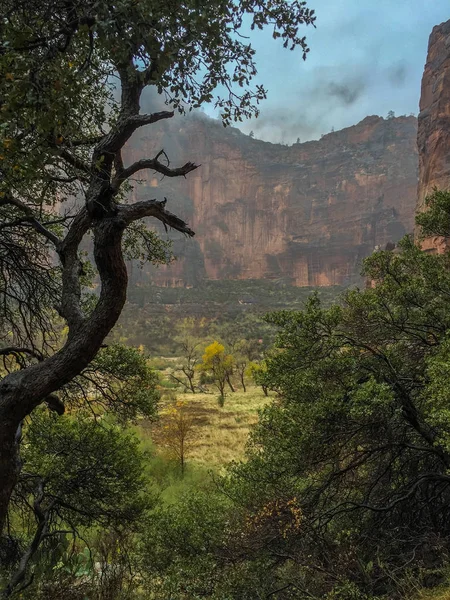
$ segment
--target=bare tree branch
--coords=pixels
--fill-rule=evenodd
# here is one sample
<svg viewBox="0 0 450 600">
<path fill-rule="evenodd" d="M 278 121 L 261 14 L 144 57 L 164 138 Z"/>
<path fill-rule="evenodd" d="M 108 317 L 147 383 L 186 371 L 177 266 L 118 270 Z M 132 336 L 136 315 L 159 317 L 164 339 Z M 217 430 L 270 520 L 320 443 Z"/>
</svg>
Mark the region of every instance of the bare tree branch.
<svg viewBox="0 0 450 600">
<path fill-rule="evenodd" d="M 145 125 L 152 124 L 160 120 L 165 119 L 172 118 L 174 115 L 174 111 L 163 111 L 155 113 L 139 115 L 135 115 L 129 118 L 126 123 L 128 126 L 132 126 L 136 129 L 140 127 Z"/>
<path fill-rule="evenodd" d="M 79 170 L 80 170 L 90 175 L 91 171 L 90 166 L 77 156 L 71 153 L 66 149 L 57 147 L 59 156 L 72 166 Z"/>
<path fill-rule="evenodd" d="M 191 162 L 186 162 L 183 166 L 173 169 L 159 161 L 160 156 L 166 153 L 162 150 L 152 159 L 144 159 L 137 161 L 128 167 L 119 172 L 113 180 L 112 186 L 116 191 L 123 182 L 139 171 L 146 169 L 151 169 L 168 177 L 176 177 L 185 176 L 190 172 L 201 166 Z"/>
<path fill-rule="evenodd" d="M 63 143 L 68 147 L 88 146 L 97 144 L 102 141 L 106 134 L 98 134 L 97 136 L 93 136 L 89 138 L 82 139 L 76 140 L 68 140 Z"/>
<path fill-rule="evenodd" d="M 34 349 L 30 349 L 25 347 L 11 346 L 7 346 L 9 347 L 0 348 L 0 356 L 3 356 L 19 354 L 27 354 L 38 360 L 42 360 L 43 358 L 42 354 Z"/>
<path fill-rule="evenodd" d="M 118 205 L 118 215 L 124 220 L 127 225 L 137 220 L 145 217 L 152 216 L 160 220 L 163 224 L 183 233 L 192 238 L 195 234 L 182 219 L 165 209 L 167 198 L 162 201 L 154 199 L 138 202 L 131 205 Z"/>
<path fill-rule="evenodd" d="M 29 223 L 37 232 L 41 234 L 54 244 L 57 249 L 61 241 L 55 234 L 46 228 L 43 224 L 38 221 L 34 215 L 32 208 L 20 200 L 14 197 L 10 194 L 6 194 L 5 197 L 0 199 L 0 205 L 10 205 L 14 206 L 23 212 L 26 215 L 14 222 L 1 224 L 3 228 L 9 225 L 25 223 Z"/>
</svg>

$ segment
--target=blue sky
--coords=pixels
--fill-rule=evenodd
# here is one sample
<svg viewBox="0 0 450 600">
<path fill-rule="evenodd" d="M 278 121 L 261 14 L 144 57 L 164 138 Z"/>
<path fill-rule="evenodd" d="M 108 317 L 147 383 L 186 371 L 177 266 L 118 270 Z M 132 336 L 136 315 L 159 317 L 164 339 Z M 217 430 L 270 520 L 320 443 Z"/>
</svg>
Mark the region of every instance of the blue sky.
<svg viewBox="0 0 450 600">
<path fill-rule="evenodd" d="M 251 41 L 257 52 L 258 82 L 264 83 L 268 91 L 268 99 L 262 104 L 260 118 L 243 123 L 240 128 L 248 134 L 253 129 L 255 137 L 269 141 L 291 143 L 299 137 L 303 141 L 320 138 L 321 134 L 355 124 L 366 116 L 376 114 L 385 116 L 391 109 L 398 115 L 418 112 L 421 79 L 426 58 L 428 38 L 434 25 L 450 19 L 450 0 L 309 0 L 308 6 L 315 9 L 317 14 L 316 29 L 304 27 L 311 50 L 306 61 L 302 60 L 300 52 L 289 52 L 271 38 L 270 32 L 251 32 Z"/>
</svg>

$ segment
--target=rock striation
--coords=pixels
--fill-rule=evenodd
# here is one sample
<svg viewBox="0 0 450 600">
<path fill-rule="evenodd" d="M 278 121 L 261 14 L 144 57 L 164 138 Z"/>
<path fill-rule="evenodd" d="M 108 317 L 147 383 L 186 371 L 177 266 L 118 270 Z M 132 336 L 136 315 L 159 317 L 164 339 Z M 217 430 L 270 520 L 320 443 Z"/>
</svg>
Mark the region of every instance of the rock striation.
<svg viewBox="0 0 450 600">
<path fill-rule="evenodd" d="M 419 118 L 418 123 L 419 179 L 417 212 L 426 211 L 425 200 L 435 187 L 439 189 L 450 189 L 450 20 L 433 28 L 429 41 L 427 60 L 422 81 Z M 427 251 L 440 253 L 450 246 L 450 240 L 437 237 L 425 239 L 421 244 L 423 249 Z"/>
<path fill-rule="evenodd" d="M 174 165 L 190 160 L 201 164 L 201 168 L 188 175 L 187 179 L 163 179 L 150 172 L 143 173 L 144 182 L 133 189 L 134 199 L 168 196 L 170 209 L 186 219 L 197 233 L 193 241 L 174 236 L 176 253 L 179 257 L 175 263 L 152 272 L 152 279 L 157 285 L 193 286 L 205 279 L 260 279 L 279 280 L 299 286 L 321 286 L 344 285 L 358 281 L 361 261 L 378 246 L 397 241 L 406 233 L 412 232 L 417 194 L 417 121 L 413 116 L 388 119 L 372 116 L 351 127 L 324 135 L 321 140 L 287 146 L 265 142 L 246 136 L 236 129 L 225 129 L 216 121 L 199 115 L 191 117 L 178 117 L 149 128 L 138 138 L 132 140 L 126 161 L 154 155 L 163 147 Z M 149 276 L 145 271 L 134 275 L 135 281 Z"/>
</svg>

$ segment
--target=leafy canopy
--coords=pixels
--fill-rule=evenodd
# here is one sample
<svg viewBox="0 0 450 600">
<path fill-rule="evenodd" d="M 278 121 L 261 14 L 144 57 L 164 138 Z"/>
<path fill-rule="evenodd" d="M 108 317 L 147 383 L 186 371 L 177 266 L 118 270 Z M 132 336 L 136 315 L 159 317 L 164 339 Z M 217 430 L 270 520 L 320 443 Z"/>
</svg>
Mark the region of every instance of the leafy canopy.
<svg viewBox="0 0 450 600">
<path fill-rule="evenodd" d="M 445 508 L 450 500 L 450 462 L 448 393 L 450 306 L 450 254 L 426 255 L 408 237 L 400 243 L 400 252 L 376 252 L 365 261 L 364 275 L 376 284 L 372 289 L 348 291 L 340 305 L 324 310 L 317 296 L 312 296 L 303 312 L 283 311 L 270 315 L 267 320 L 279 328 L 275 349 L 266 360 L 267 370 L 258 373 L 258 380 L 278 394 L 278 400 L 264 409 L 250 440 L 247 462 L 233 467 L 226 490 L 240 504 L 256 516 L 263 506 L 282 498 L 298 498 L 303 518 L 300 536 L 286 539 L 274 538 L 258 548 L 254 558 L 285 555 L 284 566 L 274 567 L 273 578 L 278 578 L 290 561 L 305 566 L 284 576 L 286 582 L 300 590 L 313 590 L 314 598 L 337 592 L 343 573 L 357 598 L 367 595 L 395 597 L 395 585 L 388 575 L 393 571 L 406 578 L 406 564 L 414 578 L 425 568 L 439 568 L 450 536 L 450 522 Z"/>
</svg>

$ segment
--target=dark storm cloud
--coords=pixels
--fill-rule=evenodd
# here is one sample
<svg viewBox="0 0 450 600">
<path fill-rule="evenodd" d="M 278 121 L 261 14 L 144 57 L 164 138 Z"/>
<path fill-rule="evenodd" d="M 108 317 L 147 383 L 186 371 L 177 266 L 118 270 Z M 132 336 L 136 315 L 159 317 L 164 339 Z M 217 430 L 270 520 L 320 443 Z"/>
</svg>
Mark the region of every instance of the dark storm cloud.
<svg viewBox="0 0 450 600">
<path fill-rule="evenodd" d="M 364 91 L 365 85 L 362 81 L 358 82 L 347 83 L 330 82 L 328 85 L 328 94 L 342 102 L 345 106 L 350 106 L 355 103 Z"/>
<path fill-rule="evenodd" d="M 397 65 L 389 68 L 387 71 L 387 76 L 390 82 L 394 86 L 401 87 L 406 83 L 408 71 L 407 65 L 403 61 L 403 63 Z"/>
<path fill-rule="evenodd" d="M 263 108 L 259 118 L 246 124 L 244 130 L 253 130 L 257 137 L 271 141 L 290 143 L 295 142 L 299 137 L 301 141 L 317 138 L 334 128 L 340 128 L 339 115 L 347 111 L 361 100 L 369 87 L 367 73 L 347 73 L 345 66 L 317 69 L 316 78 L 310 80 L 309 85 L 303 85 L 294 101 L 281 101 L 278 109 Z"/>
</svg>

